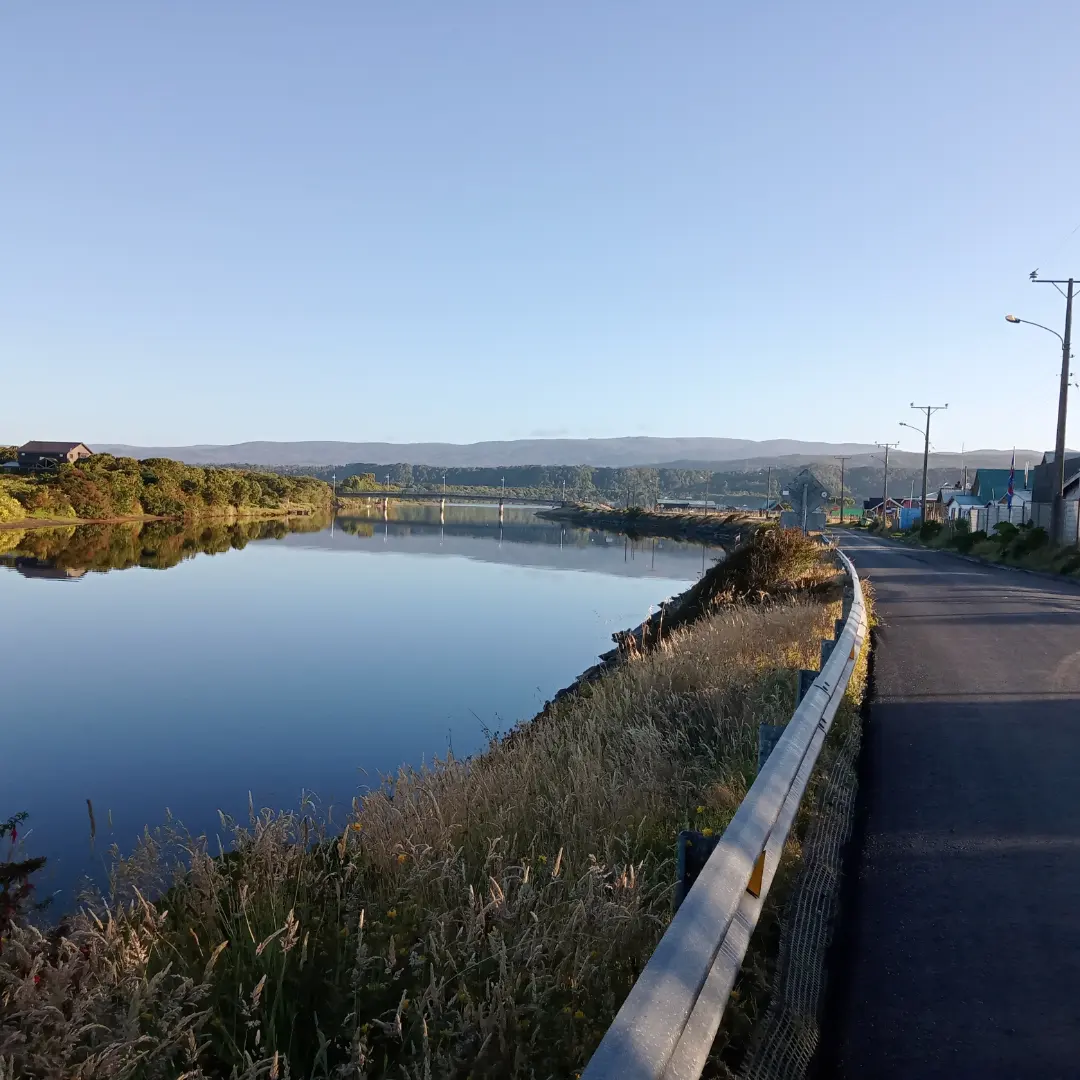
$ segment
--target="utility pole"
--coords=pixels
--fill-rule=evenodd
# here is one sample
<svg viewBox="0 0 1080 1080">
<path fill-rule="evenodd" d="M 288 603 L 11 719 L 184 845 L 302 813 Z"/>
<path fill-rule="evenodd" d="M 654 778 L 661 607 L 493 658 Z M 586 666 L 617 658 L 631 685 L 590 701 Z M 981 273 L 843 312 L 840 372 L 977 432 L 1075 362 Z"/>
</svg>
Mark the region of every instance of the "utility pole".
<svg viewBox="0 0 1080 1080">
<path fill-rule="evenodd" d="M 845 490 L 845 466 L 849 456 L 840 456 L 841 466 L 841 479 L 840 502 L 840 522 L 842 526 L 844 522 Z"/>
<path fill-rule="evenodd" d="M 927 487 L 930 422 L 931 417 L 934 412 L 948 409 L 948 404 L 937 406 L 932 405 L 918 406 L 913 402 L 910 407 L 926 414 L 926 424 L 924 432 L 924 454 L 922 476 L 922 494 L 920 507 L 922 523 L 927 521 L 926 509 L 927 495 Z"/>
<path fill-rule="evenodd" d="M 1051 532 L 1053 541 L 1060 543 L 1063 538 L 1064 524 L 1063 492 L 1065 480 L 1065 453 L 1067 408 L 1071 353 L 1071 332 L 1074 279 L 1060 280 L 1038 279 L 1036 270 L 1031 276 L 1032 282 L 1050 284 L 1060 289 L 1061 284 L 1067 285 L 1065 325 L 1062 341 L 1062 362 L 1060 380 L 1054 466 L 1055 478 L 1051 520 Z"/>
<path fill-rule="evenodd" d="M 882 514 L 887 520 L 888 477 L 888 469 L 889 453 L 890 449 L 898 446 L 899 442 L 889 443 L 884 444 L 878 443 L 879 448 L 884 449 L 884 480 L 883 491 Z"/>
<path fill-rule="evenodd" d="M 770 513 L 771 491 L 771 480 L 772 466 L 769 466 L 767 476 L 767 492 L 765 508 L 766 508 L 766 513 Z"/>
</svg>

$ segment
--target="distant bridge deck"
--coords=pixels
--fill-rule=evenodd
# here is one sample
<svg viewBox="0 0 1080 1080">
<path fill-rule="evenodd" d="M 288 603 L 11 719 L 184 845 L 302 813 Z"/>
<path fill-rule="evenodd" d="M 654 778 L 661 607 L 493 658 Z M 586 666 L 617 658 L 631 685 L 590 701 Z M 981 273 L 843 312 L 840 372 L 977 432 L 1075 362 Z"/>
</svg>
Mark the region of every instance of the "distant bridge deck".
<svg viewBox="0 0 1080 1080">
<path fill-rule="evenodd" d="M 434 492 L 415 492 L 411 491 L 397 492 L 379 491 L 343 492 L 339 491 L 336 496 L 340 499 L 387 500 L 470 503 L 515 505 L 549 507 L 559 507 L 570 504 L 562 499 L 527 498 L 516 496 L 467 494 Z"/>
</svg>

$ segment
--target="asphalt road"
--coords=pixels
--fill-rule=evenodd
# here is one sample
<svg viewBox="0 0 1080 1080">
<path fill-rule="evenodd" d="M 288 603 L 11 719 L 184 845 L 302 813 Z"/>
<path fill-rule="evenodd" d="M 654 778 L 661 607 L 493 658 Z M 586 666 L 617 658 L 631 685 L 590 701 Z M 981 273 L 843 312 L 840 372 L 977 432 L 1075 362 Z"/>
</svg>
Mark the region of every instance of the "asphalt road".
<svg viewBox="0 0 1080 1080">
<path fill-rule="evenodd" d="M 832 974 L 834 1026 L 826 1041 L 826 1075 L 847 1078 L 1080 1078 L 1080 587 L 974 564 L 941 553 L 905 548 L 853 533 L 840 542 L 875 590 L 879 627 L 863 774 L 864 838 Z"/>
</svg>

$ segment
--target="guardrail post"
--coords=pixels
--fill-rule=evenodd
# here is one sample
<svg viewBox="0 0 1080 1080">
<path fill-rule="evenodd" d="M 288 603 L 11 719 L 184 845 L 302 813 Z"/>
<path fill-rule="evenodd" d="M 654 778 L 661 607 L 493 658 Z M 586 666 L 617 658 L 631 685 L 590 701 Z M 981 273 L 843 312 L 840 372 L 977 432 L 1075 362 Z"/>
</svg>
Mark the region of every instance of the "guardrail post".
<svg viewBox="0 0 1080 1080">
<path fill-rule="evenodd" d="M 837 642 L 833 639 L 828 640 L 822 640 L 821 645 L 821 667 L 824 668 Z"/>
<path fill-rule="evenodd" d="M 759 727 L 758 754 L 758 771 L 761 771 L 785 729 L 785 725 L 780 725 L 761 723 Z"/>
<path fill-rule="evenodd" d="M 819 673 L 817 670 L 809 669 L 800 669 L 798 672 L 798 680 L 796 706 L 801 702 L 817 677 Z"/>
<path fill-rule="evenodd" d="M 673 909 L 677 912 L 683 901 L 720 840 L 720 836 L 705 837 L 702 833 L 692 830 L 684 830 L 679 833 L 677 841 L 677 877 L 673 900 Z"/>
</svg>

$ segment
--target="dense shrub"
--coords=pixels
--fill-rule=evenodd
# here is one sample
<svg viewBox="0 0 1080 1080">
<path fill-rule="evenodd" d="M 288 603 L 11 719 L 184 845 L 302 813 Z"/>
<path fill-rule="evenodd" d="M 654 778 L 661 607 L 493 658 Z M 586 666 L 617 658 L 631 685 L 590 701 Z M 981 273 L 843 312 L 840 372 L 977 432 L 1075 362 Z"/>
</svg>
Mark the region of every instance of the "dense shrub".
<svg viewBox="0 0 1080 1080">
<path fill-rule="evenodd" d="M 962 554 L 969 554 L 976 544 L 986 540 L 988 536 L 984 530 L 979 530 L 974 532 L 970 531 L 970 522 L 960 518 L 956 523 L 952 540 L 952 546 Z"/>
<path fill-rule="evenodd" d="M 1009 550 L 1010 555 L 1017 558 L 1027 555 L 1048 545 L 1050 541 L 1049 535 L 1046 530 L 1041 527 L 1024 526 L 1019 532 L 1010 545 Z"/>
<path fill-rule="evenodd" d="M 20 504 L 24 512 L 19 516 L 7 502 L 0 503 L 0 520 L 14 520 L 17 516 L 100 519 L 131 516 L 198 517 L 209 511 L 229 508 L 288 511 L 295 508 L 312 509 L 328 505 L 332 491 L 324 482 L 305 476 L 285 476 L 232 469 L 190 466 L 168 459 L 148 459 L 144 461 L 98 454 L 73 464 L 65 464 L 52 472 L 4 481 L 0 493 Z"/>
<path fill-rule="evenodd" d="M 999 522 L 994 526 L 995 540 L 1004 547 L 1013 541 L 1016 537 L 1019 531 L 1017 526 L 1009 522 Z"/>
<path fill-rule="evenodd" d="M 935 538 L 942 530 L 943 526 L 941 522 L 930 520 L 922 522 L 918 527 L 918 537 L 924 542 L 928 542 Z"/>
</svg>

